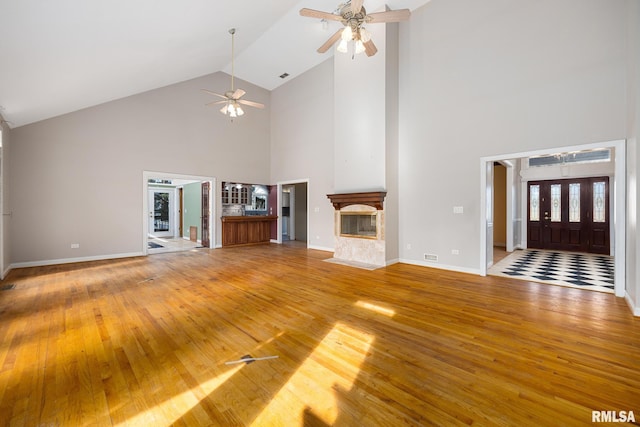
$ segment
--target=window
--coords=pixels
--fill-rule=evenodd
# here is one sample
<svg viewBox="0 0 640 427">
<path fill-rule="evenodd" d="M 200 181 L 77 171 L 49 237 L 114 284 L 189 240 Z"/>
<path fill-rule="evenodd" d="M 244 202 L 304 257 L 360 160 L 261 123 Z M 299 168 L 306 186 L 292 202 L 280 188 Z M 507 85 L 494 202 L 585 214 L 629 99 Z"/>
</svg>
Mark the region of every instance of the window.
<svg viewBox="0 0 640 427">
<path fill-rule="evenodd" d="M 569 183 L 569 222 L 580 222 L 580 183 Z"/>
<path fill-rule="evenodd" d="M 530 188 L 530 221 L 540 221 L 540 185 L 530 185 L 529 190 Z"/>
<path fill-rule="evenodd" d="M 551 187 L 551 222 L 561 222 L 561 184 L 552 184 Z"/>
<path fill-rule="evenodd" d="M 593 222 L 601 223 L 606 221 L 605 193 L 606 186 L 606 182 L 593 182 Z"/>
<path fill-rule="evenodd" d="M 611 149 L 600 149 L 598 150 L 585 151 L 568 153 L 560 153 L 540 156 L 530 157 L 528 161 L 530 167 L 548 166 L 555 165 L 561 165 L 569 163 L 573 164 L 580 163 L 584 163 L 607 162 L 611 161 Z"/>
</svg>

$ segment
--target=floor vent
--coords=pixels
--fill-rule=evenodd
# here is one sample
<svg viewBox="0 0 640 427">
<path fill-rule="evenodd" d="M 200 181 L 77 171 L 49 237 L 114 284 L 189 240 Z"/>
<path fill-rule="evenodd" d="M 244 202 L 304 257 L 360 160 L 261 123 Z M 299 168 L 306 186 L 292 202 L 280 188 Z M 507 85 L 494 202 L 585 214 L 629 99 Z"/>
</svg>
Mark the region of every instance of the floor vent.
<svg viewBox="0 0 640 427">
<path fill-rule="evenodd" d="M 5 284 L 0 286 L 0 291 L 10 290 L 15 288 L 16 285 L 14 284 Z"/>
<path fill-rule="evenodd" d="M 424 256 L 424 260 L 427 261 L 438 261 L 438 255 L 434 254 L 426 254 L 425 252 Z"/>
</svg>

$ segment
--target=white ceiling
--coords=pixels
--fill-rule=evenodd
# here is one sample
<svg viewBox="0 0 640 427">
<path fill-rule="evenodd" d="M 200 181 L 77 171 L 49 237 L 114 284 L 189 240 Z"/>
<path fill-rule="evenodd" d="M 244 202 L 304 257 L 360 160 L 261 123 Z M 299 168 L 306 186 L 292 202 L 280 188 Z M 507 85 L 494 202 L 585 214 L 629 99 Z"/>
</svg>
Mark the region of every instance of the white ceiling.
<svg viewBox="0 0 640 427">
<path fill-rule="evenodd" d="M 252 0 L 216 1 L 206 0 L 108 0 L 0 0 L 0 112 L 12 128 L 222 70 L 230 74 L 231 44 L 230 28 L 236 28 L 235 43 L 235 76 L 271 91 L 285 81 L 278 76 L 286 72 L 293 78 L 323 61 L 334 53 L 332 48 L 326 54 L 317 54 L 316 49 L 342 25 L 332 21 L 325 30 L 319 20 L 301 17 L 298 11 L 303 7 L 333 12 L 341 0 L 280 0 L 276 1 Z M 369 12 L 382 9 L 384 2 L 392 9 L 408 8 L 414 10 L 430 0 L 365 0 L 365 6 Z"/>
</svg>

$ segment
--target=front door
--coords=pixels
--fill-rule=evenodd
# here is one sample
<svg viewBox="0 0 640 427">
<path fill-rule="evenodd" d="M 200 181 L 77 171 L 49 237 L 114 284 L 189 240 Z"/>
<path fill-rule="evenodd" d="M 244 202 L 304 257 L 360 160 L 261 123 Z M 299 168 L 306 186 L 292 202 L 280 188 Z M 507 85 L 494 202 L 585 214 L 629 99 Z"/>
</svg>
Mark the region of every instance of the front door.
<svg viewBox="0 0 640 427">
<path fill-rule="evenodd" d="M 532 181 L 528 183 L 528 201 L 527 246 L 531 248 L 559 250 L 605 254 L 610 254 L 609 201 L 609 189 L 608 176 L 597 178 L 583 178 L 556 180 Z"/>
<path fill-rule="evenodd" d="M 148 232 L 151 237 L 173 237 L 174 235 L 174 189 L 149 189 L 149 227 Z"/>
</svg>

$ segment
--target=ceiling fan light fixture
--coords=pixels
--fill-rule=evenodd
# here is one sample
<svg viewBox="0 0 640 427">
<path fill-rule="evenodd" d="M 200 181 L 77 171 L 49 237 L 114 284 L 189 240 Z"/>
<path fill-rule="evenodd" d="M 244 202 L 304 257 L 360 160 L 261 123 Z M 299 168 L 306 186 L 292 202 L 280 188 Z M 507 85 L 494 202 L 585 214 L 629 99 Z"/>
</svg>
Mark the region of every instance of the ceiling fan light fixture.
<svg viewBox="0 0 640 427">
<path fill-rule="evenodd" d="M 244 100 L 240 100 L 246 93 L 242 88 L 235 89 L 234 84 L 234 76 L 235 78 L 234 65 L 235 49 L 234 36 L 236 31 L 234 27 L 229 30 L 231 36 L 231 89 L 223 94 L 221 94 L 204 89 L 201 89 L 210 94 L 225 99 L 222 101 L 217 101 L 211 102 L 205 105 L 216 105 L 224 103 L 224 104 L 220 111 L 223 115 L 228 115 L 232 118 L 238 117 L 244 115 L 244 111 L 239 104 L 242 103 L 249 106 L 257 108 L 264 108 L 264 105 L 258 102 Z"/>
<path fill-rule="evenodd" d="M 354 48 L 354 53 L 359 53 L 364 51 L 369 57 L 375 55 L 378 50 L 373 42 L 370 33 L 364 29 L 363 25 L 371 23 L 388 23 L 405 21 L 409 19 L 411 13 L 409 9 L 388 10 L 369 14 L 368 15 L 363 5 L 365 0 L 346 0 L 344 3 L 340 4 L 334 12 L 325 12 L 318 10 L 304 8 L 300 9 L 300 15 L 316 19 L 322 19 L 328 21 L 336 21 L 340 22 L 344 25 L 344 29 L 336 31 L 324 44 L 317 49 L 317 52 L 323 54 L 338 41 L 337 51 L 344 53 L 348 52 L 347 43 L 352 40 L 356 41 Z M 363 45 L 364 49 L 360 46 L 360 42 Z"/>
<path fill-rule="evenodd" d="M 348 51 L 348 44 L 347 40 L 342 39 L 339 43 L 336 49 L 338 52 L 343 53 L 347 53 Z"/>
<path fill-rule="evenodd" d="M 361 43 L 365 43 L 371 40 L 371 33 L 363 27 L 362 26 L 359 30 L 359 39 L 363 42 Z"/>
<path fill-rule="evenodd" d="M 355 54 L 359 54 L 365 51 L 365 47 L 362 41 L 363 40 L 357 40 L 355 43 Z"/>
<path fill-rule="evenodd" d="M 341 34 L 341 39 L 344 41 L 348 41 L 353 39 L 353 32 L 351 26 L 347 25 L 344 29 Z"/>
</svg>

